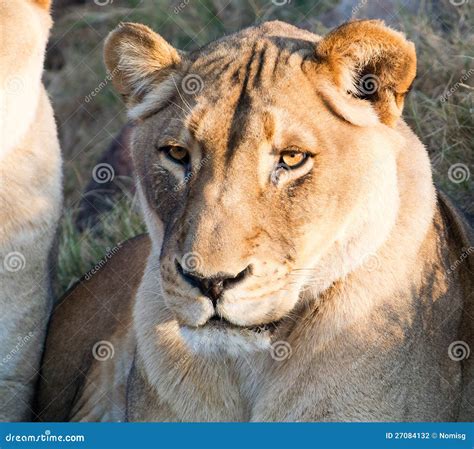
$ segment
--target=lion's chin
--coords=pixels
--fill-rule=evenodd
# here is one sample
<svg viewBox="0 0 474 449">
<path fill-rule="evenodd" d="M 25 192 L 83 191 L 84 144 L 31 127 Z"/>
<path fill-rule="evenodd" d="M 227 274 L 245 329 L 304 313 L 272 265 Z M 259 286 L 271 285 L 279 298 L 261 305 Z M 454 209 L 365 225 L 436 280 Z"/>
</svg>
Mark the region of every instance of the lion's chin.
<svg viewBox="0 0 474 449">
<path fill-rule="evenodd" d="M 269 350 L 272 342 L 272 336 L 276 328 L 276 323 L 272 323 L 256 326 L 244 327 L 235 325 L 225 320 L 211 319 L 204 326 L 198 327 L 180 326 L 181 334 L 188 348 L 194 353 L 204 355 L 220 355 L 225 354 L 232 357 L 237 357 L 245 353 Z"/>
</svg>

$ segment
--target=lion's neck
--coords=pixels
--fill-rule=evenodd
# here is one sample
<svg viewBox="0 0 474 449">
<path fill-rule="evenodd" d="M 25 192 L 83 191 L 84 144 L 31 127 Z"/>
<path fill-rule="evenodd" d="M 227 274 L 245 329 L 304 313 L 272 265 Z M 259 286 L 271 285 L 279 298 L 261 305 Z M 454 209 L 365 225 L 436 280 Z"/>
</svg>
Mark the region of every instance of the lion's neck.
<svg viewBox="0 0 474 449">
<path fill-rule="evenodd" d="M 2 138 L 0 148 L 0 160 L 4 158 L 19 145 L 33 123 L 36 114 L 39 101 L 44 88 L 41 82 L 41 76 L 43 65 L 43 55 L 39 54 L 26 63 L 24 67 L 13 76 L 7 73 L 0 72 L 0 97 L 1 101 L 0 120 L 0 129 Z M 0 55 L 0 59 L 6 56 Z"/>
</svg>

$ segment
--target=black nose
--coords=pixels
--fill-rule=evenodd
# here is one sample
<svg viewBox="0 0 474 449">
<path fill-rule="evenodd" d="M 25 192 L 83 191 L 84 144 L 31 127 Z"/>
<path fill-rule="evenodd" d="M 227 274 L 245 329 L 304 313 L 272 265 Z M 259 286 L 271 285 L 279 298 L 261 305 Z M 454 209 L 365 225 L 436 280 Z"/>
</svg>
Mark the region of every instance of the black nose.
<svg viewBox="0 0 474 449">
<path fill-rule="evenodd" d="M 210 298 L 215 308 L 224 290 L 232 287 L 244 280 L 247 276 L 251 274 L 251 266 L 249 266 L 235 276 L 224 273 L 219 273 L 211 277 L 205 277 L 194 271 L 185 271 L 179 262 L 177 260 L 176 265 L 178 271 L 188 283 L 200 290 L 202 294 Z"/>
</svg>

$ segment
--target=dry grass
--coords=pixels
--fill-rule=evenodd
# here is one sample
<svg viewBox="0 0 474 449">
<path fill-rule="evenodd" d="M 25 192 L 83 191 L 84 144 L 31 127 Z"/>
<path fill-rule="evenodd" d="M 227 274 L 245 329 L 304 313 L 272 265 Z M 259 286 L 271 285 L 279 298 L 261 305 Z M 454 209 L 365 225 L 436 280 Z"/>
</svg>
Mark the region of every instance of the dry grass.
<svg viewBox="0 0 474 449">
<path fill-rule="evenodd" d="M 85 98 L 107 78 L 102 62 L 102 43 L 107 33 L 121 21 L 135 21 L 147 24 L 157 30 L 177 47 L 186 51 L 260 20 L 281 19 L 323 34 L 327 28 L 323 25 L 338 16 L 348 20 L 347 11 L 365 4 L 364 0 L 351 4 L 347 0 L 303 1 L 292 0 L 283 6 L 277 6 L 269 0 L 191 0 L 187 1 L 115 0 L 110 5 L 98 6 L 89 0 L 86 4 L 59 12 L 52 38 L 53 52 L 64 64 L 61 69 L 48 71 L 45 78 L 54 103 L 65 160 L 65 186 L 66 210 L 62 221 L 59 260 L 59 290 L 64 289 L 95 263 L 107 250 L 121 240 L 131 237 L 144 229 L 130 198 L 126 195 L 95 229 L 78 234 L 71 222 L 82 190 L 89 180 L 95 163 L 125 121 L 123 104 L 107 82 L 89 103 Z M 460 183 L 450 181 L 448 173 L 452 164 L 461 163 L 474 175 L 474 127 L 473 118 L 474 53 L 473 12 L 467 3 L 456 7 L 447 0 L 410 2 L 406 8 L 407 1 L 400 0 L 391 11 L 387 11 L 386 2 L 381 4 L 391 24 L 404 31 L 416 45 L 419 59 L 418 77 L 408 98 L 405 111 L 406 119 L 427 146 L 434 163 L 435 181 L 447 191 L 473 216 L 472 177 Z M 452 94 L 442 99 L 451 88 Z"/>
</svg>

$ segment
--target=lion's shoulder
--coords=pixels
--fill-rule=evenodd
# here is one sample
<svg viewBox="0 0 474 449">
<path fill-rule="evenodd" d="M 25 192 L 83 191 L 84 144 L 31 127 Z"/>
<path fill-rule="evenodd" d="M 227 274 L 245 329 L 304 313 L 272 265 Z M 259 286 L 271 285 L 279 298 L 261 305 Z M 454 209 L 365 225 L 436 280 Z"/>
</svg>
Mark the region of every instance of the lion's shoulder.
<svg viewBox="0 0 474 449">
<path fill-rule="evenodd" d="M 131 326 L 135 293 L 140 283 L 150 248 L 150 243 L 147 235 L 141 235 L 125 242 L 114 249 L 106 256 L 64 295 L 56 307 L 51 318 L 46 343 L 37 398 L 37 418 L 42 421 L 64 421 L 70 418 L 69 414 L 75 402 L 82 393 L 85 381 L 96 363 L 115 363 L 125 342 Z"/>
</svg>

